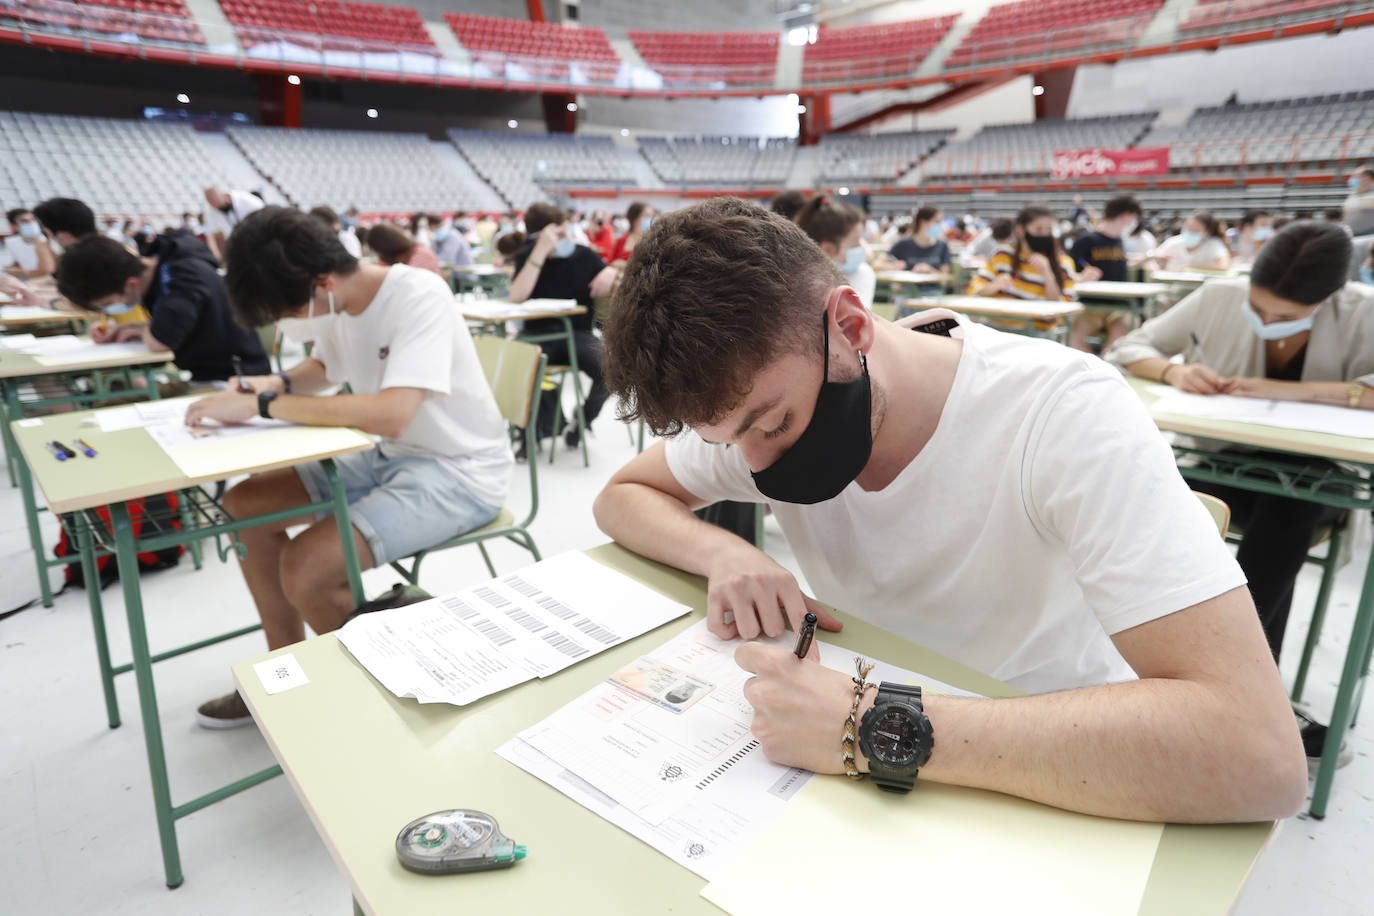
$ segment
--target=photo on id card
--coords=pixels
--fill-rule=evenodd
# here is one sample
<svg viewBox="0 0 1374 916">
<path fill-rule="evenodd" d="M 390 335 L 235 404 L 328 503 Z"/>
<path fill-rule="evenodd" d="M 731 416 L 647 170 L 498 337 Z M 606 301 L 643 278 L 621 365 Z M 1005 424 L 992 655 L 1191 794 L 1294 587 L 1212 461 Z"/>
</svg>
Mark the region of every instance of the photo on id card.
<svg viewBox="0 0 1374 916">
<path fill-rule="evenodd" d="M 705 680 L 682 671 L 670 665 L 657 663 L 654 659 L 645 657 L 639 659 L 608 677 L 608 681 L 648 700 L 672 712 L 679 714 L 692 706 L 713 689 L 715 685 Z"/>
</svg>

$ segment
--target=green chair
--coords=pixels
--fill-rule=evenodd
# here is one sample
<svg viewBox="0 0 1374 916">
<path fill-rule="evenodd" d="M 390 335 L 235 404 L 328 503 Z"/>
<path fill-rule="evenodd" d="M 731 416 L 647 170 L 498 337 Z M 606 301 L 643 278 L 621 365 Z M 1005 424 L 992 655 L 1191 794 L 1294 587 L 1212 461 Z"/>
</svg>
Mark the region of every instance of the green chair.
<svg viewBox="0 0 1374 916">
<path fill-rule="evenodd" d="M 473 544 L 477 545 L 492 576 L 498 575 L 484 544 L 488 540 L 505 538 L 529 551 L 538 562 L 542 557 L 528 529 L 536 516 L 539 506 L 534 415 L 545 372 L 545 357 L 538 345 L 492 336 L 479 335 L 472 338 L 478 356 L 501 413 L 509 427 L 522 429 L 527 449 L 531 499 L 528 513 L 523 520 L 517 522 L 513 513 L 504 506 L 493 522 L 391 563 L 392 567 L 412 585 L 417 585 L 420 566 L 424 558 L 434 551 Z M 410 560 L 409 569 L 403 564 Z"/>
<path fill-rule="evenodd" d="M 1208 511 L 1217 527 L 1221 537 L 1226 538 L 1230 521 L 1231 511 L 1228 504 L 1214 495 L 1193 491 L 1195 496 L 1199 499 Z"/>
</svg>

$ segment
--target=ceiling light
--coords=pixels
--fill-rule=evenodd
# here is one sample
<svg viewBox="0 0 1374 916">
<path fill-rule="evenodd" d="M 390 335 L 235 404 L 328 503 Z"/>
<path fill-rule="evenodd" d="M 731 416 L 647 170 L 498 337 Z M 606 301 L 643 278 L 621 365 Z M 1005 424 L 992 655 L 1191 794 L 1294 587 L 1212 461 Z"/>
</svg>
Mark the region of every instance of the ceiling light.
<svg viewBox="0 0 1374 916">
<path fill-rule="evenodd" d="M 301 79 L 298 75 L 294 74 L 290 74 L 287 78 L 287 82 L 292 85 L 301 85 Z"/>
<path fill-rule="evenodd" d="M 177 101 L 182 104 L 189 104 L 190 100 L 189 95 L 185 93 L 179 93 L 176 97 Z"/>
</svg>

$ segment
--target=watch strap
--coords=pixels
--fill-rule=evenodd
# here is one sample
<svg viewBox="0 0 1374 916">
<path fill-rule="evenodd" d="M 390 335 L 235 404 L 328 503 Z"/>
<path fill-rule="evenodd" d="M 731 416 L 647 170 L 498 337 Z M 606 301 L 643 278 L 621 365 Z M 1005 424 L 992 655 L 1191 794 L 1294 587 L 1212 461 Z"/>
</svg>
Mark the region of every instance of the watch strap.
<svg viewBox="0 0 1374 916">
<path fill-rule="evenodd" d="M 258 410 L 259 416 L 265 419 L 272 419 L 270 412 L 270 405 L 278 396 L 276 392 L 260 392 L 258 395 Z"/>
<path fill-rule="evenodd" d="M 288 374 L 284 372 L 273 373 L 282 380 L 284 387 L 284 393 L 288 394 L 292 393 L 292 382 Z"/>
</svg>

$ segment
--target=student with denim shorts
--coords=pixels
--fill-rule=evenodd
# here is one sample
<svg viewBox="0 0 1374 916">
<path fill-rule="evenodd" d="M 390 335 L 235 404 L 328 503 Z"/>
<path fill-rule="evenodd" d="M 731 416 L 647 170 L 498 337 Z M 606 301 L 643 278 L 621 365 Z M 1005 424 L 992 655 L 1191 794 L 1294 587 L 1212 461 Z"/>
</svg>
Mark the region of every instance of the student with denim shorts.
<svg viewBox="0 0 1374 916">
<path fill-rule="evenodd" d="M 504 423 L 483 373 L 469 333 L 442 277 L 404 265 L 362 264 L 348 253 L 330 228 L 301 211 L 266 206 L 237 225 L 226 245 L 227 286 L 238 321 L 251 328 L 277 322 L 289 337 L 313 344 L 312 355 L 286 373 L 244 378 L 254 392 L 241 394 L 234 378 L 223 393 L 195 402 L 187 412 L 188 424 L 210 419 L 235 423 L 262 415 L 308 425 L 352 426 L 382 438 L 375 449 L 334 459 L 347 492 L 356 550 L 363 569 L 381 565 L 491 522 L 505 499 L 514 462 Z M 262 620 L 269 649 L 303 640 L 307 623 L 317 634 L 339 628 L 354 608 L 336 524 L 328 514 L 306 511 L 298 518 L 242 531 L 247 554 L 240 564 Z M 325 500 L 330 492 L 320 464 L 258 474 L 229 490 L 224 502 L 230 515 L 243 517 Z M 202 726 L 222 729 L 252 722 L 237 692 L 202 704 L 197 715 Z M 353 393 L 326 397 L 312 395 L 347 381 Z M 311 521 L 304 532 L 288 538 L 286 528 Z"/>
</svg>

